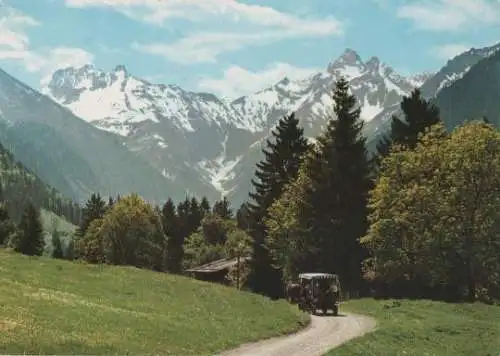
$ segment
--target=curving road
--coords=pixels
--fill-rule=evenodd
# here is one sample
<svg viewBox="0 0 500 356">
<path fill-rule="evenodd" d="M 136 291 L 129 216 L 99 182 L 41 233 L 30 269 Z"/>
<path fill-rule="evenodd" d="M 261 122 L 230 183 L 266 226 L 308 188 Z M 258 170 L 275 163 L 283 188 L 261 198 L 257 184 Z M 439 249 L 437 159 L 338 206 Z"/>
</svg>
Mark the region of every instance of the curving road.
<svg viewBox="0 0 500 356">
<path fill-rule="evenodd" d="M 295 334 L 260 341 L 253 343 L 243 345 L 235 349 L 220 354 L 220 356 L 320 356 L 351 339 L 361 336 L 371 331 L 375 328 L 376 324 L 375 320 L 369 317 L 358 315 L 345 313 L 336 317 L 330 316 L 311 316 L 311 324 L 306 329 Z"/>
</svg>

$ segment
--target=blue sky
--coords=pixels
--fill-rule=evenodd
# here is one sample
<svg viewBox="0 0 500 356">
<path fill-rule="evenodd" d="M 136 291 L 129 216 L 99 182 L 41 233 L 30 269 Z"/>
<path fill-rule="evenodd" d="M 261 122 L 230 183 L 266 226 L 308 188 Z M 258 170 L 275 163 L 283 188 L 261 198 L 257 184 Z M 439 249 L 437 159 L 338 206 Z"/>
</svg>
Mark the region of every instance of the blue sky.
<svg viewBox="0 0 500 356">
<path fill-rule="evenodd" d="M 0 68 L 37 89 L 45 84 L 55 69 L 92 63 L 99 68 L 109 71 L 119 64 L 125 65 L 130 73 L 157 83 L 176 84 L 189 90 L 213 92 L 222 96 L 234 97 L 261 89 L 287 75 L 292 78 L 301 77 L 323 69 L 348 47 L 355 49 L 365 61 L 374 55 L 404 74 L 438 70 L 450 57 L 471 47 L 481 47 L 500 42 L 500 0 L 225 0 L 0 0 Z"/>
</svg>

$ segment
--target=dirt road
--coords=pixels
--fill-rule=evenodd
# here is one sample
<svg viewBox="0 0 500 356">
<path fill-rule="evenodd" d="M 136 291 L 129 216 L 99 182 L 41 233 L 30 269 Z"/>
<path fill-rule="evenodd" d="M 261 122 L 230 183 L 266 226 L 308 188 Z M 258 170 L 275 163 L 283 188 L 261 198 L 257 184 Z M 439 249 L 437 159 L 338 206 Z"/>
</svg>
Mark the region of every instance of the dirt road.
<svg viewBox="0 0 500 356">
<path fill-rule="evenodd" d="M 219 356 L 320 356 L 351 339 L 361 336 L 375 328 L 376 322 L 371 318 L 358 315 L 344 313 L 336 317 L 330 316 L 312 316 L 311 324 L 308 328 L 295 334 L 265 340 L 253 343 L 243 345 L 238 348 L 223 353 Z"/>
</svg>

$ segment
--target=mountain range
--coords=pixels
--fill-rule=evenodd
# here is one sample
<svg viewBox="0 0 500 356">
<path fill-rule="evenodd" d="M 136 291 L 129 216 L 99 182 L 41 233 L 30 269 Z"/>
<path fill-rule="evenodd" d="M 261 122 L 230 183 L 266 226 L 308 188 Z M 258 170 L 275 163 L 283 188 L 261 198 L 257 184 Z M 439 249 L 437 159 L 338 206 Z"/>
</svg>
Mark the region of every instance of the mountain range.
<svg viewBox="0 0 500 356">
<path fill-rule="evenodd" d="M 398 113 L 402 97 L 418 87 L 426 98 L 434 100 L 441 109 L 451 101 L 460 100 L 460 105 L 467 106 L 468 93 L 461 89 L 459 97 L 450 94 L 462 83 L 473 83 L 476 77 L 485 73 L 481 66 L 496 67 L 489 62 L 500 63 L 498 56 L 500 45 L 467 51 L 450 60 L 436 73 L 425 73 L 404 77 L 376 56 L 364 61 L 354 49 L 346 49 L 341 56 L 327 65 L 324 71 L 299 80 L 284 78 L 277 83 L 256 93 L 228 102 L 212 94 L 187 91 L 176 85 L 156 84 L 134 76 L 121 64 L 109 73 L 90 65 L 58 69 L 40 93 L 0 70 L 0 141 L 14 153 L 17 158 L 44 180 L 67 196 L 77 200 L 86 199 L 91 191 L 107 195 L 125 194 L 135 190 L 148 199 L 159 203 L 168 197 L 179 200 L 190 194 L 203 195 L 212 200 L 227 196 L 235 207 L 247 198 L 256 164 L 262 157 L 261 150 L 273 127 L 281 117 L 294 111 L 304 127 L 306 136 L 312 138 L 320 132 L 332 112 L 333 104 L 330 94 L 334 83 L 341 75 L 347 78 L 360 106 L 362 119 L 366 122 L 365 131 L 371 148 L 386 128 L 391 116 Z M 459 106 L 445 117 L 446 122 L 456 125 L 459 121 L 463 111 Z M 483 112 L 471 110 L 464 116 L 479 115 Z M 500 82 L 500 73 L 496 72 L 496 84 Z"/>
</svg>

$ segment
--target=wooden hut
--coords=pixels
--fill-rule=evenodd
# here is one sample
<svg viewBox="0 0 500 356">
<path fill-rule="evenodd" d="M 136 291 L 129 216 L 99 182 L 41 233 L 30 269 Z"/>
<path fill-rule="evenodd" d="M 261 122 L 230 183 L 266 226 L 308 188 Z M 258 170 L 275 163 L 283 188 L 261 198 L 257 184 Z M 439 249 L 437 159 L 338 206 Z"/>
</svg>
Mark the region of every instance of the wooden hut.
<svg viewBox="0 0 500 356">
<path fill-rule="evenodd" d="M 238 262 L 237 257 L 232 259 L 221 259 L 199 266 L 192 268 L 186 270 L 191 276 L 199 280 L 211 282 L 224 284 L 228 285 L 228 280 L 227 276 L 231 268 L 235 267 Z M 244 263 L 250 259 L 250 257 L 240 257 L 240 264 Z"/>
</svg>

